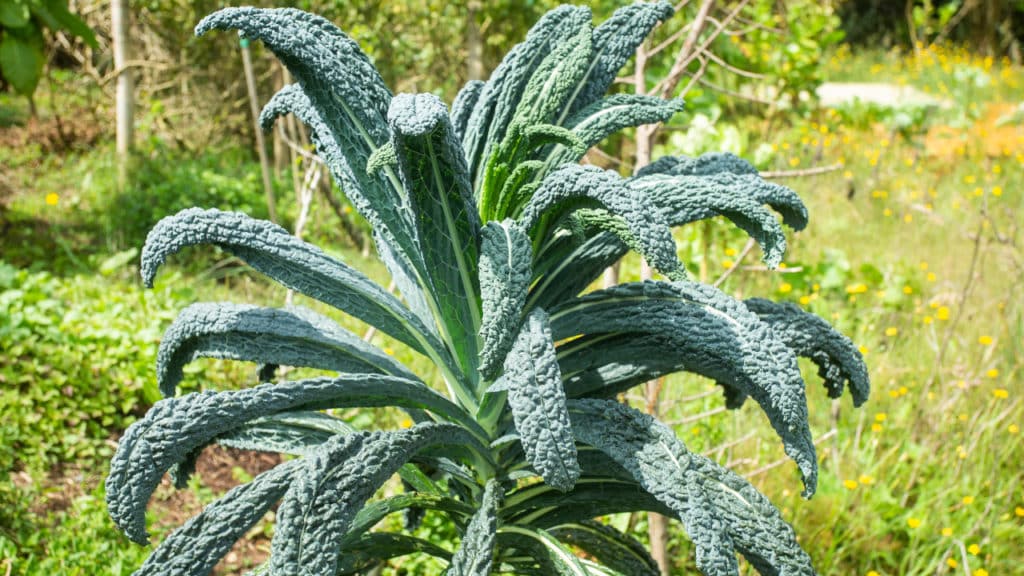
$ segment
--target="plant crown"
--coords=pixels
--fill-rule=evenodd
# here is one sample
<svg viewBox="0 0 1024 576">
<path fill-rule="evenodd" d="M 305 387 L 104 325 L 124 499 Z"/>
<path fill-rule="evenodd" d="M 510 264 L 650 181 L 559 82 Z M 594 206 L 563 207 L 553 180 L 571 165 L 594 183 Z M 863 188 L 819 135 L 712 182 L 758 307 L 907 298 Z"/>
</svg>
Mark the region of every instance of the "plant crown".
<svg viewBox="0 0 1024 576">
<path fill-rule="evenodd" d="M 257 573 L 330 575 L 357 573 L 395 556 L 422 552 L 446 560 L 450 576 L 502 573 L 655 575 L 658 566 L 634 538 L 593 520 L 598 516 L 641 509 L 678 518 L 695 545 L 697 567 L 706 575 L 738 574 L 738 552 L 761 574 L 814 574 L 810 560 L 777 510 L 743 478 L 685 447 L 666 425 L 616 400 L 616 395 L 652 378 L 684 370 L 717 381 L 733 409 L 750 397 L 760 405 L 803 477 L 805 497 L 816 491 L 817 463 L 797 355 L 814 361 L 832 398 L 849 386 L 856 406 L 867 400 L 869 384 L 862 356 L 849 340 L 798 307 L 758 299 L 739 301 L 710 286 L 688 280 L 676 251 L 672 228 L 723 215 L 760 243 L 768 266 L 779 264 L 787 243 L 779 219 L 796 231 L 806 226 L 807 211 L 793 190 L 763 180 L 749 163 L 730 154 L 662 158 L 630 178 L 579 163 L 587 149 L 622 128 L 667 120 L 683 102 L 605 92 L 641 41 L 673 9 L 661 2 L 627 5 L 595 29 L 588 7 L 563 6 L 546 14 L 485 82 L 468 82 L 450 109 L 433 94 L 392 94 L 358 45 L 323 18 L 292 9 L 227 8 L 202 20 L 196 33 L 229 28 L 266 44 L 298 80 L 275 95 L 261 113 L 265 128 L 289 112 L 309 126 L 319 154 L 340 187 L 373 229 L 376 247 L 401 296 L 395 296 L 354 268 L 268 222 L 217 210 L 188 209 L 163 220 L 149 234 L 142 255 L 142 276 L 149 286 L 167 257 L 190 245 L 215 245 L 281 284 L 370 324 L 433 362 L 438 375 L 419 374 L 323 315 L 297 305 L 279 309 L 224 303 L 197 303 L 182 312 L 161 341 L 156 370 L 163 398 L 122 437 L 106 483 L 108 509 L 117 526 L 135 542 L 146 543 L 146 506 L 164 472 L 185 483 L 200 451 L 211 444 L 291 455 L 282 464 L 235 488 L 169 535 L 135 574 L 208 574 L 234 543 L 279 502 L 270 558 Z M 186 364 L 201 357 L 260 362 L 261 385 L 241 390 L 175 394 Z M 428 510 L 447 516 L 462 536 L 454 551 L 408 534 L 369 530 L 390 514 Z M 669 280 L 631 283 L 580 295 L 604 270 L 632 249 Z M 359 432 L 324 410 L 336 408 L 402 408 L 414 424 L 407 429 Z M 271 383 L 278 364 L 327 370 L 336 376 Z M 379 488 L 397 473 L 406 491 L 374 500 Z"/>
</svg>

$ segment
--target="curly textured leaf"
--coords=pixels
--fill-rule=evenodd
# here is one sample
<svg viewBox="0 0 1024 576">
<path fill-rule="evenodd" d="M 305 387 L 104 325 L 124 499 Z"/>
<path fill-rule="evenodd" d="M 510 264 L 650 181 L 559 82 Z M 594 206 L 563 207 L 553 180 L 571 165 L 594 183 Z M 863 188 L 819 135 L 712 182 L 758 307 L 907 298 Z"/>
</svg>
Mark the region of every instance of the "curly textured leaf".
<svg viewBox="0 0 1024 576">
<path fill-rule="evenodd" d="M 119 442 L 106 483 L 108 509 L 113 520 L 134 542 L 146 543 L 145 510 L 148 501 L 163 474 L 173 466 L 185 461 L 197 448 L 257 418 L 287 411 L 350 407 L 397 406 L 427 409 L 458 422 L 482 438 L 487 436 L 465 411 L 421 383 L 383 375 L 361 375 L 336 378 L 322 378 L 276 384 L 268 384 L 237 391 L 195 393 L 156 402 L 144 418 L 131 425 Z"/>
<path fill-rule="evenodd" d="M 561 576 L 590 576 L 590 572 L 585 568 L 578 557 L 548 532 L 540 528 L 526 528 L 514 525 L 507 525 L 500 529 L 499 535 L 515 537 L 513 541 L 530 553 L 541 564 L 543 573 Z"/>
<path fill-rule="evenodd" d="M 737 388 L 757 400 L 782 440 L 788 455 L 798 464 L 803 476 L 806 496 L 813 494 L 817 479 L 817 462 L 809 428 L 804 386 L 794 354 L 775 337 L 770 328 L 739 302 L 712 287 L 694 283 L 643 282 L 627 284 L 589 294 L 551 310 L 552 335 L 557 342 L 571 336 L 628 333 L 661 335 L 678 347 L 677 356 L 687 369 Z M 591 341 L 599 346 L 601 339 Z"/>
<path fill-rule="evenodd" d="M 292 112 L 312 128 L 312 138 L 319 153 L 355 207 L 375 228 L 375 240 L 389 243 L 391 250 L 403 260 L 389 264 L 390 272 L 397 277 L 412 277 L 413 269 L 422 274 L 424 268 L 418 254 L 410 210 L 396 175 L 390 170 L 371 176 L 363 170 L 369 156 L 389 138 L 389 131 L 385 119 L 392 96 L 377 71 L 359 46 L 326 19 L 294 9 L 226 8 L 204 18 L 196 28 L 197 36 L 214 29 L 237 29 L 247 37 L 260 40 L 273 52 L 298 80 L 301 90 L 287 88 L 269 104 L 263 119 L 269 120 L 285 111 Z M 411 291 L 414 285 L 404 280 L 401 287 Z M 402 293 L 412 300 L 419 295 Z"/>
<path fill-rule="evenodd" d="M 514 339 L 515 333 L 514 327 L 519 324 L 531 276 L 532 251 L 529 239 L 521 228 L 511 219 L 500 222 L 490 222 L 482 229 L 479 268 L 479 280 L 483 311 L 480 333 L 483 343 L 479 364 L 481 373 L 488 378 L 494 378 L 502 365 Z"/>
<path fill-rule="evenodd" d="M 353 428 L 341 420 L 318 411 L 289 411 L 253 420 L 214 439 L 215 444 L 236 449 L 287 454 L 302 456 L 308 455 L 333 436 L 355 432 Z"/>
<path fill-rule="evenodd" d="M 568 146 L 582 155 L 585 151 L 582 141 L 566 128 L 551 124 L 552 117 L 571 93 L 576 83 L 585 74 L 590 51 L 591 29 L 589 18 L 579 21 L 573 34 L 546 54 L 524 89 L 504 136 L 497 145 L 488 149 L 486 166 L 478 193 L 480 213 L 485 219 L 500 219 L 517 215 L 522 206 L 521 200 L 528 196 L 517 186 L 509 187 L 509 175 L 515 172 L 520 163 L 531 159 L 537 146 L 549 142 L 558 142 Z M 525 189 L 532 193 L 534 185 Z"/>
<path fill-rule="evenodd" d="M 659 22 L 665 20 L 673 15 L 674 10 L 667 1 L 637 3 L 617 9 L 612 15 L 593 31 L 593 50 L 587 72 L 578 83 L 574 93 L 567 101 L 560 115 L 561 121 L 593 103 L 604 95 L 611 86 L 619 71 L 635 53 L 637 48 Z"/>
<path fill-rule="evenodd" d="M 641 383 L 675 372 L 687 370 L 699 371 L 700 362 L 688 361 L 680 349 L 687 345 L 670 336 L 657 333 L 623 332 L 619 333 L 601 333 L 583 336 L 560 346 L 558 350 L 559 363 L 562 373 L 567 397 L 612 397 Z"/>
<path fill-rule="evenodd" d="M 745 300 L 744 305 L 770 326 L 775 334 L 798 355 L 813 360 L 819 369 L 819 375 L 824 381 L 830 397 L 837 398 L 842 395 L 844 384 L 848 382 L 855 406 L 859 406 L 866 402 L 870 393 L 869 375 L 861 353 L 851 340 L 834 329 L 827 321 L 802 309 L 791 303 L 778 303 L 758 298 Z"/>
<path fill-rule="evenodd" d="M 474 374 L 478 355 L 476 335 L 480 322 L 476 280 L 480 221 L 473 199 L 465 161 L 448 118 L 447 107 L 433 94 L 400 94 L 393 99 L 388 116 L 401 179 L 409 193 L 423 256 L 432 288 L 430 295 L 435 301 L 444 337 L 451 343 L 467 374 Z"/>
<path fill-rule="evenodd" d="M 660 569 L 657 563 L 650 555 L 644 545 L 630 536 L 602 523 L 594 521 L 580 521 L 582 522 L 565 524 L 549 529 L 551 535 L 565 543 L 581 549 L 604 565 L 625 575 L 638 576 L 660 576 Z"/>
<path fill-rule="evenodd" d="M 209 574 L 216 565 L 239 539 L 243 537 L 285 493 L 302 461 L 294 459 L 259 475 L 248 483 L 235 487 L 169 535 L 146 560 L 132 576 L 197 576 Z"/>
<path fill-rule="evenodd" d="M 689 453 L 671 430 L 651 417 L 612 400 L 572 400 L 570 409 L 577 438 L 603 451 L 632 473 L 644 488 L 672 509 L 684 524 L 690 537 L 697 545 L 697 566 L 705 574 L 739 574 L 733 549 L 738 550 L 762 574 L 815 575 L 809 556 L 799 547 L 792 529 L 769 501 L 741 477 L 700 455 Z"/>
<path fill-rule="evenodd" d="M 600 232 L 582 241 L 572 237 L 568 237 L 555 241 L 560 245 L 551 254 L 536 264 L 535 275 L 539 266 L 544 266 L 543 274 L 533 287 L 528 297 L 528 307 L 538 306 L 549 308 L 572 298 L 584 290 L 609 267 L 627 253 L 628 247 L 620 238 L 609 232 Z"/>
<path fill-rule="evenodd" d="M 725 174 L 752 177 L 759 176 L 756 168 L 744 159 L 727 152 L 705 153 L 695 158 L 680 155 L 663 157 L 638 171 L 635 177 L 640 178 L 652 175 L 679 176 L 711 176 Z M 761 204 L 767 204 L 782 215 L 784 223 L 795 230 L 801 230 L 806 226 L 808 216 L 806 208 L 798 196 L 791 190 L 785 187 L 767 183 L 761 184 L 761 180 L 754 178 L 740 180 L 758 184 L 739 190 L 743 194 L 752 197 Z"/>
<path fill-rule="evenodd" d="M 451 107 L 450 119 L 455 134 L 460 143 L 461 143 L 466 133 L 469 121 L 484 90 L 486 83 L 480 80 L 470 80 L 460 89 Z"/>
<path fill-rule="evenodd" d="M 407 492 L 369 503 L 354 517 L 348 533 L 342 540 L 342 549 L 347 549 L 349 543 L 354 542 L 362 533 L 367 532 L 375 526 L 388 515 L 413 508 L 427 509 L 441 511 L 457 518 L 471 518 L 476 511 L 472 506 L 454 499 L 438 495 L 415 492 Z M 415 466 L 409 463 L 405 466 Z"/>
<path fill-rule="evenodd" d="M 197 303 L 183 310 L 164 334 L 157 356 L 157 377 L 161 393 L 166 397 L 174 396 L 176 387 L 182 378 L 184 366 L 198 358 L 213 358 L 241 360 L 321 369 L 347 373 L 382 373 L 415 380 L 415 375 L 382 351 L 342 328 L 328 318 L 301 307 L 277 309 L 227 303 Z"/>
<path fill-rule="evenodd" d="M 562 490 L 570 490 L 579 476 L 576 448 L 565 406 L 565 395 L 563 390 L 547 315 L 542 309 L 534 309 L 526 319 L 504 363 L 504 378 L 508 392 L 508 402 L 528 460 L 548 484 Z"/>
<path fill-rule="evenodd" d="M 515 126 L 520 128 L 551 123 L 555 114 L 565 105 L 587 72 L 592 51 L 592 38 L 593 32 L 589 19 L 580 22 L 571 35 L 563 41 L 554 45 L 553 50 L 546 54 L 527 84 L 519 100 L 509 128 L 511 132 Z"/>
<path fill-rule="evenodd" d="M 344 555 L 339 558 L 337 569 L 331 576 L 363 575 L 390 559 L 416 553 L 427 554 L 446 561 L 452 559 L 452 553 L 429 541 L 404 534 L 385 532 L 364 533 L 344 548 Z"/>
<path fill-rule="evenodd" d="M 480 506 L 471 520 L 453 557 L 447 573 L 448 576 L 485 576 L 490 574 L 493 560 L 496 533 L 498 528 L 498 508 L 501 503 L 503 493 L 500 483 L 491 478 L 485 487 Z"/>
<path fill-rule="evenodd" d="M 503 139 L 527 84 L 534 75 L 544 56 L 576 34 L 581 26 L 587 25 L 591 18 L 590 10 L 584 7 L 563 5 L 548 12 L 530 29 L 525 40 L 511 49 L 487 81 L 470 118 L 463 139 L 463 146 L 474 183 L 474 189 L 479 193 L 483 169 L 491 155 L 491 149 Z"/>
<path fill-rule="evenodd" d="M 187 246 L 213 244 L 244 260 L 255 269 L 286 286 L 344 311 L 378 328 L 422 353 L 444 354 L 444 347 L 422 321 L 410 312 L 400 301 L 364 275 L 312 245 L 295 238 L 284 229 L 269 222 L 252 219 L 244 214 L 192 208 L 161 220 L 149 233 L 142 253 L 141 274 L 145 284 L 151 287 L 157 270 L 167 257 Z"/>
<path fill-rule="evenodd" d="M 668 223 L 660 212 L 645 198 L 626 185 L 626 181 L 613 172 L 590 166 L 567 165 L 562 167 L 545 177 L 536 193 L 525 207 L 521 218 L 524 228 L 532 229 L 543 215 L 552 213 L 554 208 L 577 207 L 583 202 L 597 203 L 614 215 L 624 218 L 631 233 L 643 250 L 643 256 L 658 270 L 670 276 L 685 276 L 685 272 L 676 256 L 676 246 Z"/>
<path fill-rule="evenodd" d="M 683 100 L 677 99 L 667 100 L 655 97 L 632 94 L 615 94 L 596 101 L 572 115 L 564 124 L 584 143 L 583 152 L 565 148 L 555 149 L 548 154 L 546 162 L 549 166 L 558 166 L 565 163 L 573 163 L 581 160 L 586 150 L 602 141 L 609 136 L 625 128 L 667 121 L 672 116 L 682 110 L 684 106 Z"/>
<path fill-rule="evenodd" d="M 309 457 L 291 485 L 278 512 L 278 526 L 272 540 L 271 571 L 282 574 L 312 574 L 333 576 L 337 572 L 341 542 L 337 535 L 347 533 L 354 519 L 365 503 L 399 468 L 420 451 L 430 446 L 473 442 L 473 437 L 460 426 L 441 424 L 420 424 L 410 429 L 396 432 L 358 433 L 334 437 L 315 454 Z"/>
<path fill-rule="evenodd" d="M 757 169 L 745 159 L 728 152 L 709 152 L 695 158 L 683 155 L 673 156 L 664 156 L 637 171 L 636 176 L 641 177 L 655 174 L 672 175 L 709 175 L 723 173 L 730 173 L 740 175 L 747 174 L 758 175 Z"/>
<path fill-rule="evenodd" d="M 672 516 L 672 511 L 639 486 L 630 475 L 629 480 L 601 477 L 582 477 L 571 492 L 562 492 L 543 484 L 537 484 L 518 491 L 506 499 L 507 506 L 501 511 L 501 517 L 509 524 L 549 527 L 611 514 L 644 510 Z M 606 458 L 614 468 L 620 468 L 616 463 Z"/>
<path fill-rule="evenodd" d="M 762 205 L 771 204 L 782 206 L 802 205 L 793 190 L 767 182 L 755 175 L 722 174 L 682 176 L 653 175 L 628 180 L 628 186 L 638 194 L 648 198 L 650 203 L 663 213 L 663 217 L 672 227 L 719 215 L 724 216 L 746 232 L 761 245 L 766 263 L 771 267 L 777 266 L 781 261 L 786 249 L 786 238 L 781 226 L 774 215 Z M 806 209 L 800 225 L 806 223 Z"/>
</svg>

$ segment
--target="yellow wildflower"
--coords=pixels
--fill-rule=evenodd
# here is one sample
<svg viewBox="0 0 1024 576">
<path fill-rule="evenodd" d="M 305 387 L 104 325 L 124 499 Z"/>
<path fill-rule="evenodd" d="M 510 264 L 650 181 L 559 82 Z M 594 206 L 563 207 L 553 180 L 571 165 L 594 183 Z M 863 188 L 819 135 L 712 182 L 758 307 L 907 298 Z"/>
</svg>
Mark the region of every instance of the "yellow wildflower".
<svg viewBox="0 0 1024 576">
<path fill-rule="evenodd" d="M 936 319 L 944 321 L 950 319 L 950 309 L 945 306 L 940 306 L 936 312 Z"/>
<path fill-rule="evenodd" d="M 981 550 L 979 545 L 977 544 L 972 544 L 967 547 L 967 550 L 971 555 L 976 556 L 980 553 Z"/>
<path fill-rule="evenodd" d="M 983 335 L 979 337 L 978 342 L 982 345 L 983 345 L 987 346 L 992 344 L 993 343 L 993 339 L 991 336 Z"/>
<path fill-rule="evenodd" d="M 914 529 L 918 528 L 921 524 L 922 523 L 920 519 L 914 518 L 909 518 L 907 521 L 909 528 Z"/>
<path fill-rule="evenodd" d="M 989 576 L 989 573 L 983 568 L 978 568 L 972 572 L 972 576 Z"/>
<path fill-rule="evenodd" d="M 910 295 L 913 294 L 913 289 L 910 285 L 905 285 L 902 290 L 904 294 Z"/>
<path fill-rule="evenodd" d="M 861 283 L 851 285 L 846 288 L 846 292 L 849 294 L 860 294 L 868 292 L 868 287 L 862 283 Z"/>
<path fill-rule="evenodd" d="M 975 499 L 973 496 L 967 495 L 969 496 L 964 496 L 962 499 L 962 503 L 965 505 L 969 505 L 973 503 Z"/>
<path fill-rule="evenodd" d="M 409 428 L 411 427 L 413 423 L 411 419 L 407 418 L 405 418 L 400 422 L 400 426 L 403 428 Z"/>
<path fill-rule="evenodd" d="M 1015 507 L 1015 515 L 1019 517 L 1024 517 L 1024 507 L 1020 506 L 1016 506 L 1018 507 Z"/>
<path fill-rule="evenodd" d="M 735 264 L 733 260 L 729 259 L 724 259 L 721 264 L 723 268 L 732 268 Z"/>
<path fill-rule="evenodd" d="M 805 306 L 809 304 L 811 300 L 811 296 L 803 295 L 805 296 L 801 296 L 799 300 L 800 304 Z"/>
<path fill-rule="evenodd" d="M 877 423 L 873 423 L 871 426 L 872 431 L 875 432 L 880 432 L 884 429 L 882 425 Z"/>
<path fill-rule="evenodd" d="M 867 355 L 869 351 L 869 349 L 865 346 L 862 345 L 858 347 L 858 349 L 862 355 Z"/>
<path fill-rule="evenodd" d="M 909 214 L 905 214 L 903 219 L 905 223 L 910 223 L 914 220 L 912 214 L 907 213 Z"/>
<path fill-rule="evenodd" d="M 856 480 L 848 479 L 846 480 L 845 480 L 843 484 L 847 489 L 852 490 L 856 489 L 858 487 L 858 483 Z"/>
<path fill-rule="evenodd" d="M 46 204 L 52 206 L 56 206 L 59 201 L 59 195 L 52 192 L 46 195 L 45 200 Z"/>
<path fill-rule="evenodd" d="M 731 257 L 736 256 L 737 252 L 734 248 L 726 248 L 724 252 L 725 256 Z"/>
<path fill-rule="evenodd" d="M 1003 191 L 1001 187 L 999 186 L 994 186 L 992 189 L 992 195 L 996 197 L 1000 197 L 1002 195 Z"/>
<path fill-rule="evenodd" d="M 934 282 L 938 279 L 937 278 L 936 274 L 933 272 L 929 272 L 926 277 L 928 282 Z"/>
<path fill-rule="evenodd" d="M 778 291 L 783 294 L 785 294 L 791 292 L 793 288 L 791 284 L 787 282 L 783 282 L 778 288 Z"/>
<path fill-rule="evenodd" d="M 888 327 L 885 332 L 886 336 L 892 337 L 897 335 L 898 333 L 898 328 L 894 327 Z"/>
<path fill-rule="evenodd" d="M 875 480 L 872 476 L 866 475 L 861 475 L 858 479 L 859 484 L 869 485 L 874 484 Z"/>
<path fill-rule="evenodd" d="M 790 158 L 789 163 L 790 166 L 795 168 L 796 167 L 800 164 L 800 158 L 798 157 L 794 157 Z"/>
<path fill-rule="evenodd" d="M 996 379 L 999 375 L 999 370 L 994 368 L 987 371 L 986 374 L 989 378 Z"/>
<path fill-rule="evenodd" d="M 865 576 L 881 576 L 878 572 L 874 570 L 871 570 L 867 572 Z"/>
<path fill-rule="evenodd" d="M 882 412 L 875 414 L 875 420 L 878 422 L 884 422 L 887 418 L 887 414 L 883 412 Z"/>
<path fill-rule="evenodd" d="M 1016 424 L 1012 424 L 1008 425 L 1007 430 L 1010 434 L 1015 434 L 1019 433 L 1019 426 Z"/>
<path fill-rule="evenodd" d="M 1002 388 L 998 388 L 993 390 L 993 394 L 996 398 L 1001 399 L 1007 399 L 1009 396 L 1008 390 Z"/>
<path fill-rule="evenodd" d="M 947 566 L 954 569 L 958 566 L 958 562 L 954 559 L 949 557 L 946 561 Z"/>
<path fill-rule="evenodd" d="M 952 536 L 954 530 L 950 527 L 943 527 L 941 531 L 941 535 L 944 537 L 948 537 Z"/>
<path fill-rule="evenodd" d="M 929 325 L 933 323 L 933 318 L 930 316 L 927 316 L 923 317 L 922 321 L 925 325 Z"/>
</svg>

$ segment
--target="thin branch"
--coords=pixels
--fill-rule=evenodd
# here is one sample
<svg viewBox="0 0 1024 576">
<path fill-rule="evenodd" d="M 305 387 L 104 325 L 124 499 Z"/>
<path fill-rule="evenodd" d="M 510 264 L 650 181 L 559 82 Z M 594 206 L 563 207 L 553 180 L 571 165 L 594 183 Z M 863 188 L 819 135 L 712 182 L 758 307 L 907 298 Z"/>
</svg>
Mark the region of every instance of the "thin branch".
<svg viewBox="0 0 1024 576">
<path fill-rule="evenodd" d="M 728 409 L 723 406 L 719 406 L 710 410 L 687 417 L 672 421 L 666 422 L 667 425 L 672 426 L 683 425 L 688 424 L 702 420 L 726 411 Z"/>
<path fill-rule="evenodd" d="M 771 272 L 779 274 L 794 274 L 803 272 L 804 268 L 801 266 L 796 267 L 778 268 L 773 270 L 763 265 L 751 265 L 749 266 L 743 266 L 742 270 L 746 271 L 767 272 Z"/>
<path fill-rule="evenodd" d="M 788 461 L 791 461 L 789 457 L 782 458 L 744 475 L 745 477 L 749 479 L 767 472 L 784 464 Z M 837 430 L 833 428 L 825 434 L 815 439 L 813 443 L 816 445 L 821 443 L 837 435 Z"/>
<path fill-rule="evenodd" d="M 708 88 L 724 95 L 758 104 L 769 106 L 772 106 L 776 103 L 755 96 L 739 93 L 714 84 L 702 78 L 698 78 L 698 83 Z"/>
<path fill-rule="evenodd" d="M 681 96 L 685 96 L 695 84 L 701 81 L 706 71 L 708 61 L 706 58 L 700 57 L 699 59 L 701 64 L 698 70 L 692 75 L 690 80 L 679 93 Z"/>
<path fill-rule="evenodd" d="M 734 263 L 713 283 L 713 287 L 718 287 L 737 270 L 744 259 L 750 252 L 755 244 L 755 240 L 750 237 Z"/>
<path fill-rule="evenodd" d="M 935 370 L 932 377 L 931 382 L 936 380 L 940 371 L 951 340 L 957 326 L 962 318 L 968 295 L 973 284 L 975 271 L 979 258 L 984 229 L 988 219 L 986 210 L 983 206 L 974 239 L 973 249 L 965 280 L 959 296 L 956 313 L 946 332 L 938 354 L 936 358 Z"/>
<path fill-rule="evenodd" d="M 609 162 L 614 165 L 627 168 L 630 173 L 632 173 L 631 164 L 623 161 L 603 151 L 597 147 L 589 149 L 588 153 L 592 153 Z"/>
<path fill-rule="evenodd" d="M 649 55 L 653 56 L 661 52 L 677 41 L 685 33 L 690 29 L 690 24 L 681 28 L 675 32 L 665 40 L 649 51 Z"/>
<path fill-rule="evenodd" d="M 737 75 L 753 79 L 764 79 L 767 77 L 764 74 L 752 72 L 735 67 L 726 62 L 709 50 L 702 50 L 703 54 L 720 66 Z"/>
<path fill-rule="evenodd" d="M 686 45 L 681 49 L 676 62 L 669 75 L 650 92 L 661 92 L 663 98 L 670 98 L 690 63 L 703 51 L 722 33 L 724 29 L 739 13 L 749 2 L 749 0 L 741 0 L 733 10 L 716 26 L 716 30 L 694 51 L 692 44 Z M 707 20 L 707 11 L 703 5 L 697 19 L 702 21 L 700 27 L 692 37 L 695 43 Z M 706 0 L 706 4 L 710 4 L 711 0 Z M 686 40 L 689 44 L 690 37 Z"/>
<path fill-rule="evenodd" d="M 837 171 L 843 167 L 839 164 L 835 164 L 829 166 L 808 168 L 799 170 L 767 171 L 760 172 L 761 177 L 767 179 L 779 179 L 803 177 L 822 174 Z"/>
<path fill-rule="evenodd" d="M 709 12 L 713 4 L 713 0 L 704 0 L 695 19 L 692 23 L 689 33 L 680 50 L 668 76 L 657 85 L 652 92 L 661 92 L 663 98 L 668 98 L 680 81 L 686 68 L 693 59 L 693 48 L 705 26 Z"/>
</svg>

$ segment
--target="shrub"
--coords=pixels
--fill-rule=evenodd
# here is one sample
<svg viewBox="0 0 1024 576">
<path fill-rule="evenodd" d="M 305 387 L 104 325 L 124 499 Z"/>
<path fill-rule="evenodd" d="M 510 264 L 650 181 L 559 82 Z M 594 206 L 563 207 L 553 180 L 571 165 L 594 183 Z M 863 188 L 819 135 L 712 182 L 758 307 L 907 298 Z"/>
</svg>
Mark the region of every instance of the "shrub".
<svg viewBox="0 0 1024 576">
<path fill-rule="evenodd" d="M 602 96 L 641 40 L 672 10 L 665 2 L 624 7 L 595 29 L 586 7 L 565 6 L 548 13 L 485 82 L 470 82 L 450 110 L 432 94 L 392 96 L 358 46 L 324 19 L 295 10 L 225 9 L 200 22 L 197 32 L 234 28 L 266 43 L 299 81 L 275 95 L 262 114 L 266 125 L 290 112 L 310 126 L 318 150 L 349 199 L 373 227 L 377 249 L 402 296 L 396 298 L 363 274 L 270 223 L 216 210 L 189 209 L 163 220 L 149 234 L 142 255 L 142 276 L 148 284 L 167 257 L 190 245 L 215 244 L 281 284 L 371 324 L 433 362 L 437 374 L 418 374 L 321 314 L 297 306 L 280 309 L 225 303 L 197 303 L 182 312 L 161 341 L 156 367 L 163 399 L 125 432 L 106 483 L 108 508 L 115 522 L 134 542 L 146 543 L 145 505 L 165 471 L 182 484 L 203 447 L 212 443 L 294 456 L 222 497 L 163 541 L 138 574 L 204 574 L 279 500 L 271 556 L 262 570 L 277 574 L 351 574 L 405 553 L 427 553 L 448 561 L 448 573 L 657 574 L 655 562 L 634 539 L 592 519 L 612 513 L 645 509 L 678 518 L 695 544 L 697 567 L 706 574 L 737 574 L 737 552 L 764 574 L 813 574 L 810 560 L 777 510 L 744 479 L 685 447 L 667 426 L 614 399 L 618 394 L 653 377 L 684 370 L 716 380 L 733 408 L 750 396 L 760 405 L 801 472 L 807 497 L 816 490 L 817 464 L 797 355 L 814 360 L 833 398 L 849 385 L 856 405 L 866 401 L 869 386 L 861 357 L 850 341 L 797 307 L 762 300 L 738 301 L 712 287 L 689 281 L 676 253 L 671 227 L 722 215 L 760 242 L 768 265 L 779 263 L 786 245 L 782 226 L 768 205 L 796 230 L 806 225 L 806 209 L 792 190 L 762 180 L 750 163 L 729 154 L 663 158 L 631 178 L 578 164 L 587 148 L 621 128 L 666 120 L 682 103 L 629 95 Z M 184 365 L 202 356 L 259 362 L 264 383 L 249 389 L 175 395 Z M 454 552 L 404 533 L 369 530 L 390 514 L 428 510 L 447 515 L 462 537 Z M 626 284 L 580 295 L 594 279 L 631 249 L 639 253 L 669 280 Z M 396 406 L 408 412 L 410 428 L 359 432 L 325 409 Z M 322 369 L 337 375 L 271 383 L 277 365 Z M 372 499 L 395 473 L 403 480 L 404 493 Z"/>
</svg>

